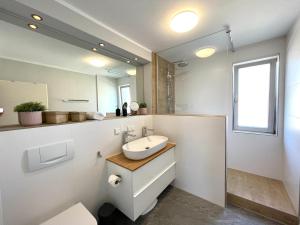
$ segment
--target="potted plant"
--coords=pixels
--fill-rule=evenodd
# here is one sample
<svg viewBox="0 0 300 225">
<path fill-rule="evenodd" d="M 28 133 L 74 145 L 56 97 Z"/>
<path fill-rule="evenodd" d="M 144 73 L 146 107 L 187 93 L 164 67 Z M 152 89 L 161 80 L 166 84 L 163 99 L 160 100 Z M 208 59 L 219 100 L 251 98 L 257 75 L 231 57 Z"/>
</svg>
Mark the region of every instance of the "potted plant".
<svg viewBox="0 0 300 225">
<path fill-rule="evenodd" d="M 143 102 L 144 103 L 140 103 L 139 106 L 139 114 L 142 115 L 146 115 L 147 113 L 147 104 Z"/>
<path fill-rule="evenodd" d="M 45 107 L 42 103 L 36 102 L 27 102 L 25 103 L 20 104 L 16 106 L 15 105 L 14 111 L 17 112 L 18 112 L 18 118 L 20 125 L 25 126 L 29 126 L 38 125 L 42 124 L 42 111 L 46 110 L 45 109 Z"/>
</svg>

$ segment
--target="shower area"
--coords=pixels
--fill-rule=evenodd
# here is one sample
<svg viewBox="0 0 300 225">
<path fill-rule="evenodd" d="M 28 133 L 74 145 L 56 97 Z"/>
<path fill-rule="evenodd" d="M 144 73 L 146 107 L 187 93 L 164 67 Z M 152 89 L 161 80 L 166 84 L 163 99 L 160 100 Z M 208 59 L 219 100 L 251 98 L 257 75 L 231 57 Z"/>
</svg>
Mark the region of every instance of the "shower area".
<svg viewBox="0 0 300 225">
<path fill-rule="evenodd" d="M 175 64 L 159 56 L 157 56 L 157 64 L 158 68 L 157 73 L 157 113 L 160 114 L 171 114 L 175 113 Z"/>
<path fill-rule="evenodd" d="M 233 101 L 234 89 L 233 65 L 261 59 L 271 54 L 278 54 L 277 43 L 271 48 L 273 53 L 269 52 L 269 43 L 266 44 L 268 48 L 259 48 L 254 44 L 235 49 L 231 36 L 231 31 L 227 26 L 218 31 L 200 38 L 176 46 L 156 53 L 156 114 L 163 114 L 208 115 L 214 117 L 227 117 L 226 136 L 226 149 L 227 155 L 226 162 L 227 192 L 227 203 L 260 213 L 267 217 L 272 217 L 286 224 L 298 224 L 297 213 L 292 204 L 281 178 L 265 173 L 264 165 L 272 164 L 259 159 L 277 159 L 277 153 L 272 150 L 282 147 L 276 142 L 282 138 L 281 134 L 274 136 L 251 134 L 234 130 L 233 126 L 234 116 L 233 106 L 242 106 L 235 96 Z M 244 85 L 239 91 L 247 92 L 247 105 L 253 104 L 254 108 L 259 107 L 256 99 L 250 97 L 254 95 Z M 259 72 L 248 72 L 249 81 L 253 81 L 253 77 L 260 76 Z M 257 91 L 257 86 L 254 85 L 252 90 Z M 256 117 L 255 115 L 246 119 L 251 120 Z M 205 148 L 205 146 L 195 146 L 195 148 Z M 248 67 L 252 68 L 256 65 L 252 64 Z M 259 87 L 262 83 L 256 83 Z"/>
<path fill-rule="evenodd" d="M 200 38 L 163 50 L 157 53 L 156 58 L 156 113 L 161 114 L 219 114 L 219 112 L 209 111 L 203 111 L 203 107 L 205 104 L 205 93 L 199 95 L 199 84 L 197 81 L 202 73 L 206 72 L 207 68 L 211 68 L 214 57 L 222 57 L 226 59 L 234 49 L 232 41 L 229 27 L 225 27 L 218 31 Z M 198 54 L 199 51 L 205 51 L 201 54 Z M 199 81 L 204 85 L 205 81 Z M 204 91 L 206 89 L 202 86 Z"/>
</svg>

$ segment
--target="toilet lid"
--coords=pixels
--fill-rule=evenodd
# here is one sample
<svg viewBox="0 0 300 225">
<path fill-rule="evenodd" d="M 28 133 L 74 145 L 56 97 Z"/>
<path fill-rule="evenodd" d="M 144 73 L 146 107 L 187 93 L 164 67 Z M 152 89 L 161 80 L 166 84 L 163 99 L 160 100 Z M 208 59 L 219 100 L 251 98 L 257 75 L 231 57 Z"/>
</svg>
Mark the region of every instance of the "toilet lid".
<svg viewBox="0 0 300 225">
<path fill-rule="evenodd" d="M 39 225 L 97 225 L 97 221 L 96 220 L 88 210 L 84 207 L 82 203 L 79 203 L 75 205 L 64 211 L 56 216 L 41 224 Z"/>
</svg>

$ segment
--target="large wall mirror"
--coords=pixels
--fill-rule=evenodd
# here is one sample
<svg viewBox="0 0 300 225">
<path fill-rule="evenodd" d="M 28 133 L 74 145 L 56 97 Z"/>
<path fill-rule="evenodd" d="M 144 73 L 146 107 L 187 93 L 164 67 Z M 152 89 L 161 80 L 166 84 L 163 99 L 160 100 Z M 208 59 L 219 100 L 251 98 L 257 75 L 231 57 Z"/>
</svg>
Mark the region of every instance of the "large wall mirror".
<svg viewBox="0 0 300 225">
<path fill-rule="evenodd" d="M 65 42 L 41 33 L 27 26 L 19 26 L 0 19 L 0 108 L 5 112 L 0 112 L 2 114 L 0 118 L 0 126 L 14 125 L 18 123 L 17 113 L 14 112 L 14 107 L 20 103 L 32 101 L 43 103 L 49 111 L 55 111 L 100 112 L 105 115 L 114 115 L 117 107 L 121 107 L 124 102 L 143 102 L 144 98 L 143 64 L 134 64 L 129 61 L 113 58 L 100 53 L 101 43 L 95 48 L 87 49 Z"/>
</svg>

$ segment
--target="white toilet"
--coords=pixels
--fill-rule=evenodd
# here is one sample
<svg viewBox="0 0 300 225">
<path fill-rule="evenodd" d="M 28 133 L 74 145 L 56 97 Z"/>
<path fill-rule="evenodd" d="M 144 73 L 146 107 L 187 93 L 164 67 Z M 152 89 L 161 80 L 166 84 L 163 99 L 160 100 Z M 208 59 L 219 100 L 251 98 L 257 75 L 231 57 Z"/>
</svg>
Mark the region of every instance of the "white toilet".
<svg viewBox="0 0 300 225">
<path fill-rule="evenodd" d="M 66 210 L 52 218 L 46 221 L 39 225 L 97 225 L 97 221 L 96 220 L 90 212 L 84 207 L 82 203 L 79 203 L 75 205 Z"/>
</svg>

